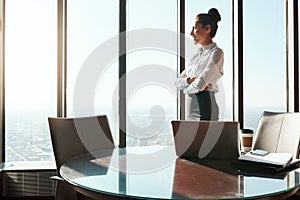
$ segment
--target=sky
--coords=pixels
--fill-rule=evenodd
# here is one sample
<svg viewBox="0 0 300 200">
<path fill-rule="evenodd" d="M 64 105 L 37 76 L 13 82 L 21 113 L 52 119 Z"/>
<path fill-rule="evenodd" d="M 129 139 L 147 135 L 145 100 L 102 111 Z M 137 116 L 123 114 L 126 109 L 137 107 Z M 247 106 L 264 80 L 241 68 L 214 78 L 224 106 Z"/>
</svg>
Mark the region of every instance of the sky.
<svg viewBox="0 0 300 200">
<path fill-rule="evenodd" d="M 262 2 L 258 0 L 254 1 L 244 1 L 244 40 L 245 92 L 245 103 L 252 106 L 265 105 L 272 105 L 276 106 L 284 104 L 285 78 L 285 3 L 281 1 L 267 0 Z M 17 0 L 7 1 L 7 21 L 16 24 L 7 23 L 7 32 L 6 59 L 7 65 L 15 65 L 20 73 L 16 78 L 29 87 L 37 87 L 35 91 L 46 87 L 52 90 L 56 88 L 42 84 L 36 85 L 35 83 L 43 79 L 42 75 L 27 80 L 24 75 L 30 76 L 30 69 L 39 70 L 49 69 L 49 65 L 41 64 L 45 60 L 55 59 L 55 21 L 55 10 L 56 2 L 43 0 L 44 1 L 29 0 L 25 1 Z M 69 73 L 68 80 L 70 91 L 68 96 L 72 96 L 72 88 L 76 81 L 76 77 L 83 63 L 94 49 L 110 38 L 118 36 L 118 1 L 89 0 L 89 4 L 80 0 L 73 0 L 68 2 L 68 57 Z M 222 17 L 217 34 L 214 40 L 224 51 L 225 57 L 224 69 L 225 75 L 221 78 L 224 89 L 226 105 L 232 104 L 232 20 L 232 12 L 231 1 L 217 0 L 206 1 L 190 0 L 186 2 L 186 32 L 188 36 L 195 16 L 199 13 L 207 12 L 212 7 L 217 7 Z M 177 31 L 177 5 L 175 0 L 166 0 L 162 1 L 156 0 L 149 1 L 145 0 L 132 0 L 128 2 L 127 30 L 134 30 L 142 28 L 157 28 Z M 165 55 L 157 55 L 149 59 L 149 52 L 141 50 L 132 54 L 128 60 L 128 70 L 132 69 L 141 65 L 151 63 L 154 59 L 160 60 L 164 59 Z M 164 64 L 173 69 L 178 66 L 173 66 L 175 58 L 168 58 Z M 25 52 L 41 52 L 33 64 L 29 58 L 34 55 Z M 7 87 L 15 91 L 14 79 L 7 79 Z M 48 101 L 53 102 L 44 94 L 44 99 L 38 99 L 35 103 Z M 26 12 L 25 6 L 31 7 L 35 12 Z M 110 89 L 98 92 L 112 95 Z M 10 44 L 17 44 L 18 48 L 10 49 Z M 19 59 L 13 59 L 17 50 Z M 47 70 L 50 74 L 55 74 L 55 70 Z M 43 41 L 36 44 L 31 42 L 34 40 Z M 27 31 L 35 27 L 35 33 Z M 110 82 L 118 76 L 111 76 Z M 19 90 L 20 93 L 31 91 Z M 44 41 L 45 36 L 51 40 Z M 96 98 L 104 95 L 96 94 Z M 272 10 L 267 6 L 272 4 Z M 109 66 L 116 68 L 117 64 Z M 37 19 L 36 15 L 43 16 Z M 16 98 L 7 96 L 12 100 Z M 106 103 L 110 103 L 109 97 Z M 268 51 L 262 50 L 267 47 Z M 268 90 L 260 89 L 261 88 L 268 88 Z M 10 12 L 9 7 L 14 11 Z M 52 84 L 53 80 L 47 83 Z M 13 6 L 17 4 L 22 6 Z M 54 65 L 55 61 L 50 63 Z M 112 69 L 111 71 L 118 72 Z"/>
</svg>

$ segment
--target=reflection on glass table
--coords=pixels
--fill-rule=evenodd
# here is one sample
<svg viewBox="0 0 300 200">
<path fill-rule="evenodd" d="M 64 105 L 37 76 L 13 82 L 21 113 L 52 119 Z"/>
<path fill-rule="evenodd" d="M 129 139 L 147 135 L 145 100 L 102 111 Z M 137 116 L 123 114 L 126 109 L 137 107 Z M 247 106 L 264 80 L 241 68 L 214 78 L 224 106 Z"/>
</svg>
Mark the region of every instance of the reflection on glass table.
<svg viewBox="0 0 300 200">
<path fill-rule="evenodd" d="M 297 169 L 286 172 L 282 177 L 275 174 L 268 174 L 268 176 L 254 175 L 243 175 L 237 167 L 229 162 L 223 161 L 219 166 L 214 161 L 202 162 L 203 161 L 196 162 L 176 157 L 175 146 L 146 146 L 142 147 L 133 147 L 110 149 L 83 155 L 74 158 L 66 162 L 60 169 L 61 176 L 70 183 L 78 187 L 101 193 L 120 197 L 146 199 L 232 199 L 258 198 L 282 195 L 283 198 L 294 193 L 300 185 L 299 174 L 300 170 Z"/>
</svg>

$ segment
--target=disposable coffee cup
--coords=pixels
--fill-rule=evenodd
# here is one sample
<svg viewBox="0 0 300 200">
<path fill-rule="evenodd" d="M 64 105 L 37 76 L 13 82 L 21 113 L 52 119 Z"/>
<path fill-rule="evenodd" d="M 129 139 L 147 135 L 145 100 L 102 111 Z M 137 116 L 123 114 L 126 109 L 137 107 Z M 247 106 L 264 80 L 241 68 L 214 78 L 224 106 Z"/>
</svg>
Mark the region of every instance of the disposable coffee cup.
<svg viewBox="0 0 300 200">
<path fill-rule="evenodd" d="M 253 130 L 249 129 L 241 129 L 240 133 L 241 139 L 241 151 L 245 153 L 250 152 L 252 149 L 253 137 L 254 133 Z"/>
</svg>

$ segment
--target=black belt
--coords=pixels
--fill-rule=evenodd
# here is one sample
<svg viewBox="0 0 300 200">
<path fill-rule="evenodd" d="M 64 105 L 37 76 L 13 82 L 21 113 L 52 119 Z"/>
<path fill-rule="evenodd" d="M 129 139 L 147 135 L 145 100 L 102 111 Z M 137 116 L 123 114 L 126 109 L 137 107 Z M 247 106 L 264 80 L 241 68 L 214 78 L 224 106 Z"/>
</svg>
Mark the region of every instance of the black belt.
<svg viewBox="0 0 300 200">
<path fill-rule="evenodd" d="M 194 94 L 196 94 L 209 93 L 216 93 L 213 91 L 207 90 L 204 90 L 200 91 Z"/>
</svg>

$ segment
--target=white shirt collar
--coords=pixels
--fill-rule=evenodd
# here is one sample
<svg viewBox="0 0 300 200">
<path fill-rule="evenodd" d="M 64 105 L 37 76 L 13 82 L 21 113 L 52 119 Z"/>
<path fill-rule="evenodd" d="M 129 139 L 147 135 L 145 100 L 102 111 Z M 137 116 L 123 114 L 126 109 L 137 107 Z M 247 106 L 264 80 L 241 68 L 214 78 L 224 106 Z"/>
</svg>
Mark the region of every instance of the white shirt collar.
<svg viewBox="0 0 300 200">
<path fill-rule="evenodd" d="M 200 54 L 203 50 L 208 50 L 216 46 L 216 43 L 214 42 L 212 43 L 211 43 L 203 47 L 201 46 L 198 51 L 199 51 Z"/>
</svg>

